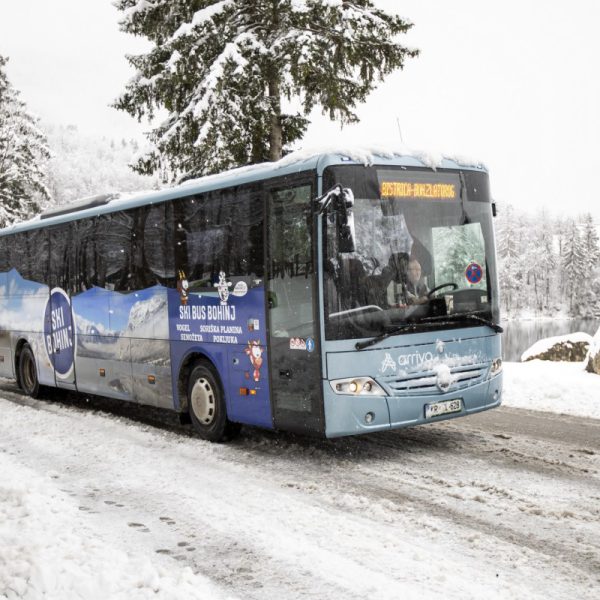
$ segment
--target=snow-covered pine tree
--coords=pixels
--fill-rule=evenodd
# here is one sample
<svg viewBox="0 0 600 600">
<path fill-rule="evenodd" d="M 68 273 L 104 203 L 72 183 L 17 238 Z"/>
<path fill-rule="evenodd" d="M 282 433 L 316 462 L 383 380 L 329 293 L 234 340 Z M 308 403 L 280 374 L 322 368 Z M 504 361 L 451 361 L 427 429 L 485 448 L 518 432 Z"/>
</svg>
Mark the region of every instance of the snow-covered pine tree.
<svg viewBox="0 0 600 600">
<path fill-rule="evenodd" d="M 588 277 L 585 254 L 582 237 L 580 233 L 579 228 L 575 220 L 571 219 L 569 222 L 564 247 L 564 253 L 562 259 L 562 265 L 565 272 L 566 290 L 565 295 L 569 302 L 569 308 L 572 315 L 579 315 L 581 306 L 583 301 L 583 293 Z"/>
<path fill-rule="evenodd" d="M 27 111 L 25 103 L 19 99 L 19 94 L 10 84 L 4 69 L 8 59 L 0 56 L 0 226 L 4 227 L 13 222 L 27 218 L 39 210 L 41 202 L 49 200 L 50 196 L 45 183 L 45 170 L 50 154 L 44 133 L 39 129 L 37 119 Z"/>
<path fill-rule="evenodd" d="M 585 256 L 586 265 L 590 272 L 592 272 L 600 267 L 600 241 L 597 228 L 591 213 L 588 213 L 582 216 L 582 239 L 583 249 Z"/>
<path fill-rule="evenodd" d="M 532 221 L 530 244 L 526 253 L 526 261 L 528 265 L 528 278 L 530 285 L 533 289 L 533 294 L 530 305 L 535 307 L 536 311 L 540 313 L 547 313 L 551 304 L 552 291 L 558 284 L 555 277 L 557 264 L 557 258 L 554 248 L 554 241 L 552 223 L 546 211 L 542 210 Z"/>
<path fill-rule="evenodd" d="M 213 173 L 227 168 L 281 158 L 306 130 L 310 111 L 317 105 L 333 119 L 346 123 L 358 121 L 355 109 L 387 74 L 403 66 L 406 58 L 416 56 L 418 52 L 400 45 L 397 37 L 411 28 L 411 23 L 376 8 L 369 0 L 115 0 L 115 6 L 124 13 L 121 30 L 153 41 L 153 49 L 146 54 L 127 57 L 137 73 L 114 105 L 138 118 L 153 118 L 159 109 L 166 109 L 168 117 L 148 135 L 153 148 L 133 166 L 139 172 L 149 174 L 157 171 L 172 180 Z"/>
<path fill-rule="evenodd" d="M 499 269 L 499 277 L 502 299 L 506 313 L 511 314 L 517 312 L 524 303 L 522 296 L 524 285 L 523 258 L 525 247 L 522 232 L 521 223 L 523 222 L 522 215 L 517 215 L 514 207 L 510 204 L 501 205 L 497 222 L 497 229 Z"/>
<path fill-rule="evenodd" d="M 597 227 L 591 214 L 588 213 L 582 216 L 582 242 L 586 272 L 587 274 L 583 295 L 584 302 L 582 303 L 580 314 L 584 316 L 596 317 L 600 316 L 600 241 Z"/>
</svg>

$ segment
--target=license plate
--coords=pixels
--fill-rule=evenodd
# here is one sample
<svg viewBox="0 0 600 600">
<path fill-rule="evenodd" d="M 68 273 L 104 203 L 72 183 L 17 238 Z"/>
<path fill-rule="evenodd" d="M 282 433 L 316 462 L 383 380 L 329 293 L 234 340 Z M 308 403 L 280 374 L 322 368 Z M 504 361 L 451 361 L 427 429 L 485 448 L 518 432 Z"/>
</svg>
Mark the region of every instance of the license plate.
<svg viewBox="0 0 600 600">
<path fill-rule="evenodd" d="M 427 419 L 446 414 L 458 412 L 462 411 L 462 399 L 461 398 L 429 404 L 425 404 L 425 417 Z"/>
</svg>

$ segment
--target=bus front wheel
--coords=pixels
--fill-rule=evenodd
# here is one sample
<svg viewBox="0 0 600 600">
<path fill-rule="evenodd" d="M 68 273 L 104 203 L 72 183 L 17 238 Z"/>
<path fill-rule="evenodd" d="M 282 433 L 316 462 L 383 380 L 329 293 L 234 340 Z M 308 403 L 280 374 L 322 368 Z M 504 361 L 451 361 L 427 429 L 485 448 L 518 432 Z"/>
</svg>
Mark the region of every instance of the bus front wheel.
<svg viewBox="0 0 600 600">
<path fill-rule="evenodd" d="M 202 361 L 195 364 L 190 373 L 188 384 L 188 398 L 190 418 L 195 429 L 201 438 L 213 442 L 225 441 L 235 436 L 240 430 L 239 424 L 231 422 L 227 419 L 224 397 L 218 376 L 212 366 L 206 362 Z"/>
<path fill-rule="evenodd" d="M 33 398 L 38 398 L 40 394 L 40 386 L 37 373 L 37 369 L 34 354 L 29 344 L 25 344 L 22 349 L 19 358 L 19 377 L 22 389 L 28 395 Z"/>
</svg>

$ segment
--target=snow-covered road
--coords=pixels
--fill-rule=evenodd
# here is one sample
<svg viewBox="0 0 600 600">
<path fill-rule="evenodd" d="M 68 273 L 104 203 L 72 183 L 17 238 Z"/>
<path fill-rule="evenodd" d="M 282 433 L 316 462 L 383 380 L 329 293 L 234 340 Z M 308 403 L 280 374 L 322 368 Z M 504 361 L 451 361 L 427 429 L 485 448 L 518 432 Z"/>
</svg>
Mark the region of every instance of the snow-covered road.
<svg viewBox="0 0 600 600">
<path fill-rule="evenodd" d="M 248 429 L 233 444 L 215 445 L 191 437 L 190 430 L 157 410 L 142 418 L 143 411 L 116 403 L 33 401 L 22 396 L 10 383 L 2 383 L 0 393 L 0 598 L 54 599 L 161 598 L 432 598 L 598 598 L 600 590 L 600 421 L 503 408 L 473 417 L 383 434 L 330 441 L 318 441 Z M 569 437 L 569 427 L 580 433 Z"/>
</svg>

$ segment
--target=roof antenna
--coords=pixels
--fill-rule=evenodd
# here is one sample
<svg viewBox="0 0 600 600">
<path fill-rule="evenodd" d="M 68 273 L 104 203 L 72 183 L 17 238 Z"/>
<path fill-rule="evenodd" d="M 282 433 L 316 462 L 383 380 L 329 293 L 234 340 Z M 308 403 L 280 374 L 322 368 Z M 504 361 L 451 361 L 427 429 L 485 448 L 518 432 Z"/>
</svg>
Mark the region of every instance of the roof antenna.
<svg viewBox="0 0 600 600">
<path fill-rule="evenodd" d="M 400 122 L 399 117 L 396 118 L 399 132 L 400 140 L 401 140 L 401 144 L 404 145 L 404 144 Z"/>
</svg>

